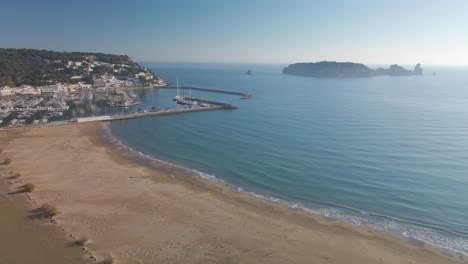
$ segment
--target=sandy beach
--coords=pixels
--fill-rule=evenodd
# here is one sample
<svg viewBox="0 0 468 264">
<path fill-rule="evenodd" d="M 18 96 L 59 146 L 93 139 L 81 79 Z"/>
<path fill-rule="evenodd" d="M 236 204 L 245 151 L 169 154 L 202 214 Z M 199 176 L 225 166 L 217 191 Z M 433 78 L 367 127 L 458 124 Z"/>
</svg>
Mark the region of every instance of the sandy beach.
<svg viewBox="0 0 468 264">
<path fill-rule="evenodd" d="M 268 202 L 240 193 L 236 193 L 217 183 L 195 177 L 180 169 L 155 161 L 144 167 L 119 149 L 109 147 L 100 140 L 99 132 L 106 128 L 102 123 L 87 124 L 0 132 L 1 161 L 7 157 L 13 161 L 8 165 L 0 165 L 2 176 L 0 203 L 2 210 L 0 218 L 0 263 L 10 263 L 16 257 L 24 257 L 24 261 L 16 263 L 72 263 L 80 255 L 83 262 L 98 263 L 110 254 L 117 263 L 305 263 L 414 264 L 467 263 L 467 259 L 452 252 L 446 252 L 429 245 L 351 225 L 340 221 L 330 221 L 322 217 Z M 53 204 L 59 211 L 53 224 L 47 219 L 27 219 L 28 213 L 45 203 Z M 33 183 L 36 187 L 28 199 L 24 193 L 15 193 L 27 182 Z M 90 240 L 84 248 L 66 246 L 82 236 Z M 39 252 L 51 257 L 49 262 L 36 262 L 32 252 Z M 31 241 L 11 249 L 10 241 L 19 241 L 19 236 Z M 9 172 L 21 172 L 22 176 L 13 181 Z M 10 230 L 13 222 L 17 225 L 16 231 Z M 54 262 L 60 258 L 68 260 Z"/>
<path fill-rule="evenodd" d="M 72 245 L 66 238 L 65 234 L 59 226 L 53 224 L 47 219 L 41 219 L 35 209 L 34 203 L 29 200 L 24 194 L 11 194 L 12 191 L 8 188 L 7 182 L 16 181 L 11 179 L 12 171 L 9 166 L 0 166 L 0 172 L 3 178 L 0 182 L 0 263 L 22 263 L 57 264 L 68 263 L 72 264 L 87 263 L 82 261 L 82 250 L 78 247 Z"/>
</svg>

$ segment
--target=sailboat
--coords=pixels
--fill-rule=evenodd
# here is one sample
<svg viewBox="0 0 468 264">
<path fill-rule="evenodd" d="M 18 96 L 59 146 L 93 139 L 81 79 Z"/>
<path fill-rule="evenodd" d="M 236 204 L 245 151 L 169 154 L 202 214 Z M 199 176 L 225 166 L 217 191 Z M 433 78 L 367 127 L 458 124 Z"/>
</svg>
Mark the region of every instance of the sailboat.
<svg viewBox="0 0 468 264">
<path fill-rule="evenodd" d="M 178 75 L 177 78 L 177 89 L 176 87 L 177 91 L 177 94 L 174 98 L 173 100 L 176 101 L 182 99 L 182 98 L 179 93 L 179 86 Z"/>
<path fill-rule="evenodd" d="M 193 106 L 199 105 L 197 104 L 199 103 L 195 100 L 193 99 L 196 97 L 192 97 L 192 92 L 191 94 L 192 89 L 190 87 L 189 92 L 189 104 Z"/>
<path fill-rule="evenodd" d="M 252 73 L 252 71 L 250 69 L 246 72 L 244 73 L 247 75 L 251 75 Z"/>
</svg>

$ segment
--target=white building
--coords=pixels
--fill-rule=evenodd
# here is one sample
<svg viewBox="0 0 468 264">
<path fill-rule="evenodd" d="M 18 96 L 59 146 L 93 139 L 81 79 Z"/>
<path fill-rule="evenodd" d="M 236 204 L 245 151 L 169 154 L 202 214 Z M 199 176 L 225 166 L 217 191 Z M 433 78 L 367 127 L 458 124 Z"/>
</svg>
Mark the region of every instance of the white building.
<svg viewBox="0 0 468 264">
<path fill-rule="evenodd" d="M 67 88 L 67 90 L 71 92 L 75 92 L 79 89 L 79 85 L 77 84 L 69 84 Z"/>
<path fill-rule="evenodd" d="M 91 84 L 87 84 L 83 82 L 79 82 L 78 84 L 81 90 L 82 89 L 91 89 L 92 87 L 92 85 Z"/>
<path fill-rule="evenodd" d="M 89 122 L 100 121 L 104 121 L 111 120 L 111 116 L 97 116 L 95 117 L 89 117 L 77 118 L 77 122 L 81 123 L 82 122 Z"/>
<path fill-rule="evenodd" d="M 29 85 L 22 85 L 16 89 L 16 93 L 18 94 L 25 95 L 37 95 L 41 93 L 41 89 L 36 88 Z"/>
<path fill-rule="evenodd" d="M 4 86 L 6 87 L 1 87 L 0 90 L 0 96 L 5 96 L 14 95 L 15 93 L 15 89 L 11 88 L 12 87 Z"/>
<path fill-rule="evenodd" d="M 41 90 L 41 93 L 55 93 L 59 92 L 59 86 L 57 85 L 49 85 L 45 86 L 42 86 L 38 88 Z"/>
<path fill-rule="evenodd" d="M 145 73 L 144 72 L 140 72 L 140 73 L 135 74 L 135 78 L 139 78 L 141 76 L 145 76 Z"/>
<path fill-rule="evenodd" d="M 105 85 L 105 81 L 101 78 L 97 78 L 95 79 L 94 80 L 94 87 L 104 87 Z"/>
</svg>

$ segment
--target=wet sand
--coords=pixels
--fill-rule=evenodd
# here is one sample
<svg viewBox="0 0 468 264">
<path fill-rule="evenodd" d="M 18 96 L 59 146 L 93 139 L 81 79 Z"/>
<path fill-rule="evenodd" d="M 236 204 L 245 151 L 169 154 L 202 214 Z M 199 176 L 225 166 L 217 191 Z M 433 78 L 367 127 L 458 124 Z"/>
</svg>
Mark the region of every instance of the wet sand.
<svg viewBox="0 0 468 264">
<path fill-rule="evenodd" d="M 85 237 L 90 239 L 84 259 L 89 259 L 92 254 L 100 261 L 108 254 L 114 256 L 117 263 L 342 263 L 376 264 L 401 263 L 439 264 L 444 263 L 465 263 L 454 252 L 450 258 L 441 250 L 423 243 L 414 243 L 403 238 L 377 232 L 338 221 L 329 221 L 320 216 L 290 209 L 243 194 L 236 193 L 216 183 L 191 176 L 179 169 L 156 161 L 144 166 L 134 161 L 125 153 L 102 143 L 98 135 L 105 125 L 98 123 L 34 129 L 20 131 L 7 131 L 0 133 L 0 146 L 5 149 L 0 158 L 9 157 L 13 160 L 10 166 L 22 172 L 21 181 L 34 183 L 37 188 L 29 195 L 37 205 L 48 203 L 55 205 L 61 213 L 55 217 L 59 227 L 64 229 L 63 236 Z M 0 224 L 1 234 L 8 228 L 6 224 Z M 20 187 L 21 182 L 9 186 L 10 190 Z M 22 247 L 37 250 L 33 244 Z"/>
</svg>

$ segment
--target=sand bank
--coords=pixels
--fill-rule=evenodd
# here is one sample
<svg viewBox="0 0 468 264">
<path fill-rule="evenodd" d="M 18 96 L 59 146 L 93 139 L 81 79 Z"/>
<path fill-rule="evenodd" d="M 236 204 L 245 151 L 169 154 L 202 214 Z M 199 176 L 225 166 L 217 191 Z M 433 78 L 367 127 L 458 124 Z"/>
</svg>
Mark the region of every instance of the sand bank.
<svg viewBox="0 0 468 264">
<path fill-rule="evenodd" d="M 107 254 L 113 255 L 118 263 L 341 263 L 385 263 L 425 263 L 463 263 L 461 256 L 454 254 L 450 257 L 441 255 L 441 250 L 425 244 L 411 243 L 403 238 L 380 233 L 338 221 L 328 221 L 321 217 L 267 202 L 244 194 L 234 192 L 216 183 L 191 176 L 177 168 L 154 161 L 150 165 L 155 169 L 137 164 L 116 149 L 108 147 L 99 140 L 98 131 L 104 127 L 100 123 L 5 132 L 0 134 L 0 145 L 5 149 L 1 157 L 9 156 L 13 160 L 11 166 L 23 173 L 22 180 L 36 184 L 36 190 L 29 195 L 36 204 L 49 203 L 55 205 L 61 213 L 56 217 L 57 225 L 64 229 L 64 234 L 76 237 L 85 236 L 91 240 L 86 247 L 89 251 L 85 258 L 95 255 L 100 261 Z M 9 187 L 14 190 L 21 183 L 15 183 Z"/>
</svg>

